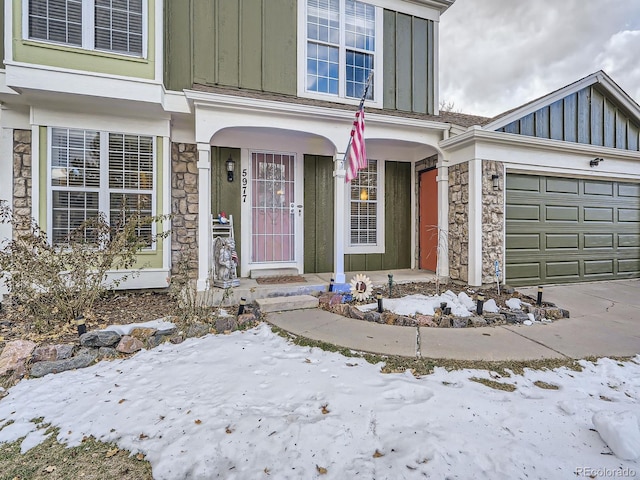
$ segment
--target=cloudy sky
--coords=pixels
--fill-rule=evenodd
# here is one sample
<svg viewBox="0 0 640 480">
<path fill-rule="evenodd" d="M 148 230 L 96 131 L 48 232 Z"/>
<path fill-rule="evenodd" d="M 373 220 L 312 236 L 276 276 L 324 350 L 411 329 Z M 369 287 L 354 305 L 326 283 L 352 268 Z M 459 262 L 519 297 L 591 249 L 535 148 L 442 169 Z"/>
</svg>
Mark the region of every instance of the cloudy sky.
<svg viewBox="0 0 640 480">
<path fill-rule="evenodd" d="M 640 0 L 457 0 L 442 16 L 440 27 L 440 99 L 454 103 L 454 110 L 477 115 L 493 116 L 557 89 L 601 69 L 611 76 L 636 102 L 640 103 Z"/>
</svg>

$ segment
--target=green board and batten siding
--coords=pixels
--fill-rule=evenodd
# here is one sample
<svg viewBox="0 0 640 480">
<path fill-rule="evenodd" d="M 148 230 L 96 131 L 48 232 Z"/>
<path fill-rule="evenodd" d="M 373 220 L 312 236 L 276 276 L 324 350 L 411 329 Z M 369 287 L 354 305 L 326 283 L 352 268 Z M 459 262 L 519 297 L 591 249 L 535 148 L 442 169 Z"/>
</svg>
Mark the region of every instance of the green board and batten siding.
<svg viewBox="0 0 640 480">
<path fill-rule="evenodd" d="M 212 214 L 216 215 L 223 211 L 228 215 L 233 215 L 235 244 L 237 252 L 242 252 L 241 237 L 240 233 L 242 224 L 241 209 L 241 180 L 239 171 L 235 171 L 235 177 L 233 182 L 228 182 L 227 177 L 226 160 L 230 158 L 236 162 L 236 166 L 241 164 L 241 154 L 240 149 L 234 148 L 216 147 L 212 147 L 211 152 L 211 181 L 212 185 L 211 204 Z"/>
<path fill-rule="evenodd" d="M 536 111 L 499 129 L 504 132 L 579 143 L 636 151 L 640 150 L 640 126 L 633 120 L 629 114 L 619 107 L 595 85 L 583 89 Z"/>
<path fill-rule="evenodd" d="M 587 281 L 630 278 L 640 276 L 640 184 L 572 178 L 550 177 L 509 173 L 507 177 L 506 212 L 506 276 L 509 283 L 514 285 Z"/>
<path fill-rule="evenodd" d="M 297 0 L 218 0 L 204 1 L 188 0 L 183 2 L 168 2 L 165 9 L 165 83 L 170 90 L 190 89 L 194 84 L 215 85 L 297 96 Z M 384 62 L 381 78 L 384 82 L 383 101 L 384 108 L 419 113 L 433 113 L 435 109 L 434 22 L 389 10 L 383 10 L 383 33 L 381 38 Z"/>
<path fill-rule="evenodd" d="M 434 22 L 389 10 L 384 10 L 383 27 L 383 56 L 384 60 L 383 81 L 383 104 L 385 109 L 390 109 L 421 113 L 433 114 L 435 110 L 434 36 Z"/>
<path fill-rule="evenodd" d="M 366 271 L 411 268 L 411 202 L 410 198 L 411 178 L 411 164 L 407 162 L 393 162 L 387 161 L 385 167 L 385 253 L 369 254 L 353 254 L 345 255 L 345 271 Z M 304 257 L 305 273 L 333 272 L 333 255 L 334 189 L 332 171 L 333 166 L 331 157 L 305 156 L 305 194 Z"/>
<path fill-rule="evenodd" d="M 297 2 L 293 0 L 221 0 L 203 1 L 190 0 L 183 2 L 169 2 L 165 10 L 166 34 L 165 82 L 168 88 L 175 90 L 191 88 L 193 84 L 216 85 L 295 95 L 297 91 L 296 63 L 297 53 Z"/>
</svg>

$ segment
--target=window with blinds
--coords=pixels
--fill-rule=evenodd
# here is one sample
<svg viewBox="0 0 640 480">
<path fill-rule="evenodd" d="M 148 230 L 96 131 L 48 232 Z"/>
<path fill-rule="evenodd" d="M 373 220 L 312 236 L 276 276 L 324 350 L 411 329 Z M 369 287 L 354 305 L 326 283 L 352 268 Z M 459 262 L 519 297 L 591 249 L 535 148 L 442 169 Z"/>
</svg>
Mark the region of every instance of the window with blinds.
<svg viewBox="0 0 640 480">
<path fill-rule="evenodd" d="M 47 41 L 94 50 L 100 50 L 139 56 L 144 54 L 144 42 L 145 16 L 143 0 L 28 0 L 28 38 Z"/>
<path fill-rule="evenodd" d="M 350 182 L 350 245 L 354 246 L 359 245 L 376 245 L 378 241 L 378 171 L 376 160 L 368 160 L 367 168 L 359 170 L 357 177 Z"/>
<path fill-rule="evenodd" d="M 104 212 L 110 225 L 116 228 L 124 224 L 129 215 L 151 216 L 155 214 L 154 167 L 154 137 L 64 128 L 51 128 L 50 140 L 49 185 L 51 192 L 51 224 L 49 236 L 54 244 L 61 244 L 65 242 L 70 232 L 76 229 L 86 220 L 97 217 L 99 212 Z M 152 225 L 139 227 L 137 234 L 148 246 L 152 245 Z"/>
</svg>

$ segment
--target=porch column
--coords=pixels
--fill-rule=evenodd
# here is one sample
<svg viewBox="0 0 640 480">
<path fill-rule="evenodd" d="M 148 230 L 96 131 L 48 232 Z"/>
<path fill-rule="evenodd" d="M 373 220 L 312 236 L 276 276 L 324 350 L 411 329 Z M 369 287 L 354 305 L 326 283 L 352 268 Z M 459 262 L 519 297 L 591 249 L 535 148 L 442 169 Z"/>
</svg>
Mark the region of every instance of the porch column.
<svg viewBox="0 0 640 480">
<path fill-rule="evenodd" d="M 436 274 L 440 277 L 449 277 L 449 193 L 449 174 L 447 166 L 439 166 L 436 179 L 438 187 L 438 255 L 437 270 Z"/>
<path fill-rule="evenodd" d="M 203 291 L 208 290 L 209 286 L 209 273 L 211 257 L 210 247 L 211 237 L 211 146 L 207 143 L 197 143 L 198 159 L 197 165 L 199 174 L 198 181 L 199 204 L 198 205 L 198 270 L 197 291 Z"/>
<path fill-rule="evenodd" d="M 344 284 L 346 280 L 344 268 L 345 214 L 345 179 L 346 175 L 345 164 L 345 153 L 337 153 L 335 158 L 334 167 L 334 280 L 336 284 Z"/>
<path fill-rule="evenodd" d="M 475 158 L 469 161 L 469 218 L 468 269 L 468 284 L 472 286 L 482 286 L 482 159 Z"/>
</svg>

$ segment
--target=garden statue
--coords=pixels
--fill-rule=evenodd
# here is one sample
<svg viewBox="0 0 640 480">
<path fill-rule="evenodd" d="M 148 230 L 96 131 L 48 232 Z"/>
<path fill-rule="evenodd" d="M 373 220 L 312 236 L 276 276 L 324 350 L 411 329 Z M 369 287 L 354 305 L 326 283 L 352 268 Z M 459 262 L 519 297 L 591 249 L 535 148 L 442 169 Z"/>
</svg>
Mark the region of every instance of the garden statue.
<svg viewBox="0 0 640 480">
<path fill-rule="evenodd" d="M 235 242 L 233 238 L 216 237 L 214 241 L 214 257 L 213 255 L 214 265 L 213 274 L 214 286 L 225 288 L 239 285 L 239 281 L 237 277 L 237 271 L 238 257 L 235 248 Z"/>
</svg>

